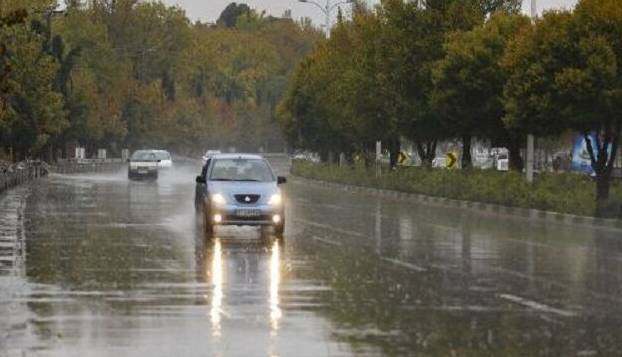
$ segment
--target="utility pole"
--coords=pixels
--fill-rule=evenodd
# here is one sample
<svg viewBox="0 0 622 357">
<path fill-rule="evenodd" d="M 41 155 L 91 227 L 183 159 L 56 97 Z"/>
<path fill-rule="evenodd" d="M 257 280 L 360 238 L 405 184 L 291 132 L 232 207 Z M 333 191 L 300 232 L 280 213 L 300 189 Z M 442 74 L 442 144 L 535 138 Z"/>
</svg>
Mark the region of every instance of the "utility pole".
<svg viewBox="0 0 622 357">
<path fill-rule="evenodd" d="M 534 145 L 535 139 L 533 134 L 527 134 L 526 159 L 526 178 L 528 183 L 533 183 L 534 173 Z M 535 21 L 537 14 L 537 4 L 536 0 L 531 0 L 531 9 L 530 13 L 532 21 Z"/>
</svg>

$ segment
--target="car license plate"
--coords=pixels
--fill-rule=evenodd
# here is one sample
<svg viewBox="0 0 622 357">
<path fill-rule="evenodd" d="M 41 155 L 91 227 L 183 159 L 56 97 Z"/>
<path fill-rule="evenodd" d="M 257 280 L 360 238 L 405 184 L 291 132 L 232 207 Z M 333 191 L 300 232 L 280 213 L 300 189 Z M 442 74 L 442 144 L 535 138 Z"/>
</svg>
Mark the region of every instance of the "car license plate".
<svg viewBox="0 0 622 357">
<path fill-rule="evenodd" d="M 148 172 L 148 170 L 138 170 L 138 174 L 147 174 Z"/>
<path fill-rule="evenodd" d="M 256 217 L 261 215 L 261 213 L 259 210 L 255 209 L 239 209 L 237 210 L 236 211 L 236 216 L 243 217 Z"/>
</svg>

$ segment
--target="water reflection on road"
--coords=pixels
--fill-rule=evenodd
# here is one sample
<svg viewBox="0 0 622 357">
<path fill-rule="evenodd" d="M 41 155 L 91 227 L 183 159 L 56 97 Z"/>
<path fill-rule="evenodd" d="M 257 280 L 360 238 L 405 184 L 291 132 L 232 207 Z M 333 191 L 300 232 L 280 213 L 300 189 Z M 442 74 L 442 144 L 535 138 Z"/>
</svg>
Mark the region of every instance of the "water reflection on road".
<svg viewBox="0 0 622 357">
<path fill-rule="evenodd" d="M 219 238 L 215 238 L 212 258 L 211 271 L 207 273 L 211 278 L 213 289 L 211 301 L 210 318 L 211 319 L 213 335 L 218 337 L 221 336 L 221 331 L 220 318 L 222 311 L 223 289 L 223 273 L 222 250 L 220 240 Z"/>
<path fill-rule="evenodd" d="M 13 293 L 0 295 L 0 311 L 7 311 L 9 323 L 0 324 L 0 351 L 8 355 L 99 356 L 115 354 L 126 356 L 229 356 L 412 355 L 614 355 L 622 351 L 622 232 L 509 219 L 454 209 L 421 205 L 323 188 L 292 180 L 286 187 L 287 229 L 283 242 L 249 227 L 217 229 L 215 237 L 206 237 L 193 206 L 195 168 L 182 167 L 161 176 L 157 182 L 128 182 L 123 174 L 49 178 L 29 187 L 25 211 L 25 259 L 15 260 L 20 268 L 0 270 L 0 288 Z"/>
</svg>

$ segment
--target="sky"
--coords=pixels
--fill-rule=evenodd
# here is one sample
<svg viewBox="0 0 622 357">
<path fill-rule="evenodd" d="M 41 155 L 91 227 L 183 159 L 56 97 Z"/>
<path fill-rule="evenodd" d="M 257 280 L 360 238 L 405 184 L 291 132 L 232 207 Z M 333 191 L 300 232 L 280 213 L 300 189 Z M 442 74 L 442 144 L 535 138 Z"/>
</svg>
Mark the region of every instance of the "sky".
<svg viewBox="0 0 622 357">
<path fill-rule="evenodd" d="M 178 5 L 186 10 L 187 15 L 193 20 L 200 20 L 203 22 L 214 22 L 218 17 L 221 12 L 230 2 L 247 3 L 249 6 L 258 10 L 266 10 L 268 14 L 275 16 L 281 16 L 285 10 L 291 9 L 293 18 L 309 17 L 317 24 L 324 24 L 324 16 L 318 8 L 308 3 L 299 3 L 298 0 L 162 0 L 169 5 Z M 577 0 L 537 0 L 538 13 L 548 9 L 571 8 L 576 4 Z M 527 14 L 529 11 L 531 0 L 524 0 L 523 8 Z M 377 0 L 367 0 L 368 4 L 374 4 L 378 2 Z M 318 3 L 325 4 L 325 0 L 317 0 Z M 332 0 L 331 3 L 335 4 L 340 0 Z"/>
</svg>

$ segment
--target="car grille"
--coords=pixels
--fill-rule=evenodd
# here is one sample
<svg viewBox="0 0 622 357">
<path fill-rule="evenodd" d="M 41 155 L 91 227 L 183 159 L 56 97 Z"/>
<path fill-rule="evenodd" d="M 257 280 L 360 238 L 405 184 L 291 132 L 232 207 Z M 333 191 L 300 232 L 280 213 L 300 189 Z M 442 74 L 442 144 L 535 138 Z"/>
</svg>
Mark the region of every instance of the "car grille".
<svg viewBox="0 0 622 357">
<path fill-rule="evenodd" d="M 236 194 L 234 196 L 237 202 L 245 204 L 251 204 L 255 203 L 259 200 L 260 196 L 261 195 L 253 194 Z"/>
<path fill-rule="evenodd" d="M 225 221 L 244 221 L 248 222 L 267 221 L 271 221 L 272 217 L 268 215 L 264 215 L 247 217 L 242 217 L 234 215 L 227 215 L 223 217 Z"/>
</svg>

